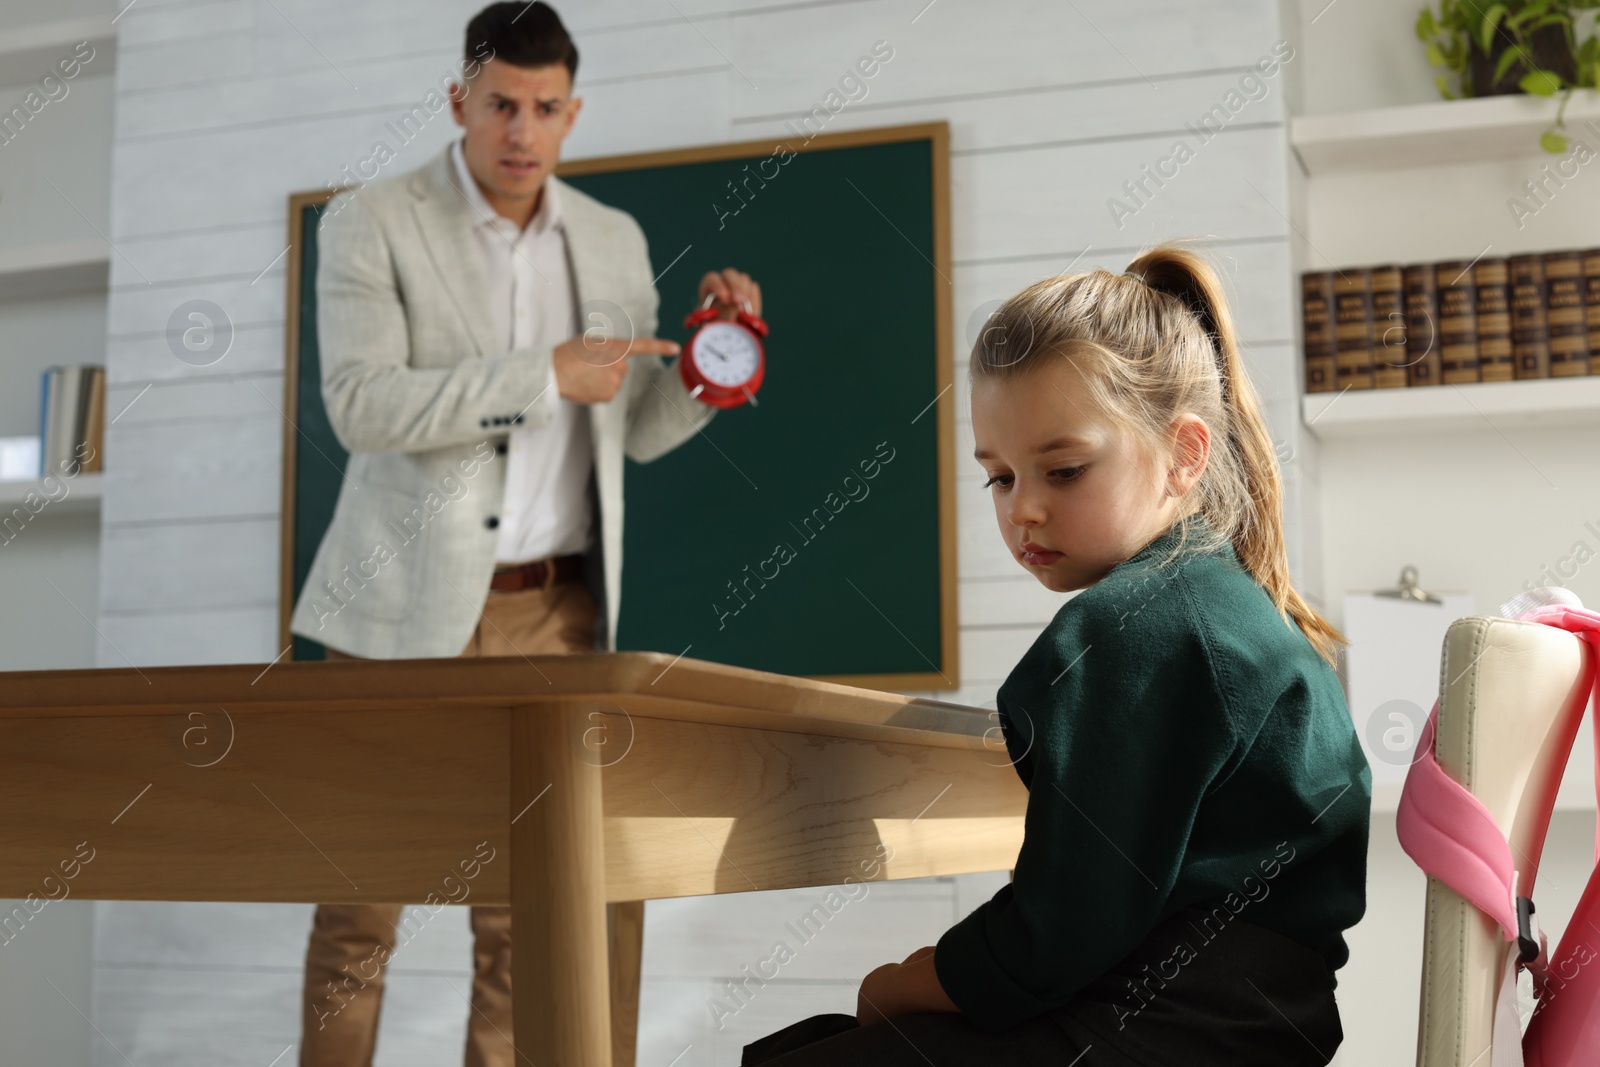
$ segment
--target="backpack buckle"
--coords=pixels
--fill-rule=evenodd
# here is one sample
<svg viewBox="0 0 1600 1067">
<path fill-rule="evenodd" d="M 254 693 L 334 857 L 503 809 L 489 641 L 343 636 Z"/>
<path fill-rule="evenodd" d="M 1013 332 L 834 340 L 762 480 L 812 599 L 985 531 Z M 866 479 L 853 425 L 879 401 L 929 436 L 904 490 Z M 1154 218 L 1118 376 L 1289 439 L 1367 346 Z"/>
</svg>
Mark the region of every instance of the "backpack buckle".
<svg viewBox="0 0 1600 1067">
<path fill-rule="evenodd" d="M 1528 964 L 1538 958 L 1541 950 L 1541 940 L 1539 927 L 1535 914 L 1535 906 L 1530 898 L 1520 896 L 1515 898 L 1518 930 L 1517 935 L 1519 949 L 1518 964 Z"/>
</svg>

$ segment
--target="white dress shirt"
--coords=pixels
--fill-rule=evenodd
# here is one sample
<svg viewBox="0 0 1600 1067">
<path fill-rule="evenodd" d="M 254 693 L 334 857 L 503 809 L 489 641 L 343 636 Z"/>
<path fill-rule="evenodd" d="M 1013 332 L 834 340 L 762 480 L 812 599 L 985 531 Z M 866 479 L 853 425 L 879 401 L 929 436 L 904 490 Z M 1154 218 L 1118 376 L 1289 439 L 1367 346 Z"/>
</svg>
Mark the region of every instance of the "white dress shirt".
<svg viewBox="0 0 1600 1067">
<path fill-rule="evenodd" d="M 591 506 L 589 489 L 593 455 L 588 407 L 559 396 L 552 367 L 548 388 L 538 402 L 548 405 L 552 421 L 541 427 L 514 426 L 509 430 L 504 502 L 499 514 L 497 563 L 515 563 L 588 550 L 591 538 Z M 558 197 L 552 184 L 546 181 L 539 209 L 522 230 L 490 206 L 467 169 L 459 138 L 450 150 L 459 183 L 476 215 L 472 231 L 481 251 L 496 335 L 508 350 L 556 345 L 572 336 L 575 303 Z"/>
</svg>

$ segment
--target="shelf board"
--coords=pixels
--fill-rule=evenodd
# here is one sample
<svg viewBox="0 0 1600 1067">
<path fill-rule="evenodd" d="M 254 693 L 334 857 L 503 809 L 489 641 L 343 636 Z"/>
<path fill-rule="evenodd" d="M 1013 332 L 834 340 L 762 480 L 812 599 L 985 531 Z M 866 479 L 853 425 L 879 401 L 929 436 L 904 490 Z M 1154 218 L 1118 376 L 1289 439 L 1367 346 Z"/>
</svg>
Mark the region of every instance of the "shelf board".
<svg viewBox="0 0 1600 1067">
<path fill-rule="evenodd" d="M 104 291 L 108 285 L 110 254 L 108 246 L 99 240 L 65 242 L 0 249 L 0 299 L 13 299 L 81 291 Z"/>
<path fill-rule="evenodd" d="M 1340 392 L 1302 395 L 1302 419 L 1312 434 L 1325 441 L 1469 430 L 1581 425 L 1600 426 L 1600 374 L 1592 376 L 1383 389 L 1347 390 Z"/>
<path fill-rule="evenodd" d="M 27 499 L 31 492 L 51 501 L 36 514 L 35 518 L 46 516 L 54 512 L 77 511 L 90 508 L 98 508 L 102 493 L 102 473 L 83 473 L 69 479 L 57 479 L 48 490 L 43 480 L 13 481 L 0 481 L 0 518 L 4 518 Z M 66 497 L 59 496 L 61 485 L 65 485 L 68 491 Z M 57 494 L 58 499 L 50 500 L 51 493 Z"/>
<path fill-rule="evenodd" d="M 0 86 L 18 86 L 37 82 L 47 74 L 58 74 L 56 62 L 73 56 L 73 50 L 80 42 L 88 41 L 94 49 L 93 58 L 81 68 L 79 76 L 110 75 L 115 70 L 116 28 L 108 18 L 82 18 L 27 25 L 6 30 L 4 43 L 0 45 Z"/>
<path fill-rule="evenodd" d="M 1543 152 L 1538 143 L 1539 134 L 1553 121 L 1560 99 L 1517 94 L 1389 107 L 1341 114 L 1296 116 L 1291 120 L 1290 141 L 1309 174 L 1411 168 L 1493 159 L 1541 158 L 1553 161 L 1560 157 Z M 1575 91 L 1563 117 L 1568 133 L 1593 145 L 1600 132 L 1600 93 L 1587 89 Z"/>
</svg>

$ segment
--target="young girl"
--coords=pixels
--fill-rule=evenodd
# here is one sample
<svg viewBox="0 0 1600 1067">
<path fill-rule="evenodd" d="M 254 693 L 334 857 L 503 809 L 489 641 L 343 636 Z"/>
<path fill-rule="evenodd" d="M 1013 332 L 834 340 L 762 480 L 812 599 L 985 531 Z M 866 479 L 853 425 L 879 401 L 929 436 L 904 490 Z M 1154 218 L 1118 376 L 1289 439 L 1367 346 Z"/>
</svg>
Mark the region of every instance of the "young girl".
<svg viewBox="0 0 1600 1067">
<path fill-rule="evenodd" d="M 1052 592 L 1075 591 L 998 690 L 997 708 L 1011 760 L 1030 793 L 1013 880 L 930 946 L 866 975 L 855 1015 L 814 1016 L 745 1047 L 744 1066 L 1050 1064 L 1083 1066 L 1327 1064 L 1342 1040 L 1333 973 L 1349 956 L 1342 934 L 1363 916 L 1371 779 L 1332 662 L 1344 638 L 1294 591 L 1287 572 L 1277 456 L 1245 370 L 1218 276 L 1200 255 L 1168 243 L 1139 256 L 1121 276 L 1101 270 L 1044 280 L 1011 297 L 992 317 L 970 360 L 975 458 L 986 471 L 1001 536 L 1017 562 Z"/>
</svg>

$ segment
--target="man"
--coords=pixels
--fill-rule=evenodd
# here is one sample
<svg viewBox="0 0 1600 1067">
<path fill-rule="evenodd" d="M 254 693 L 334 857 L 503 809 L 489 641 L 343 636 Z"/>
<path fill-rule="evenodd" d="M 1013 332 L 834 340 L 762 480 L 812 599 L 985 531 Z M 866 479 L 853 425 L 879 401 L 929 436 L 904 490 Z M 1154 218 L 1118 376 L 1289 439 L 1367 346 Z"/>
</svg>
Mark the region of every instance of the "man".
<svg viewBox="0 0 1600 1067">
<path fill-rule="evenodd" d="M 709 422 L 716 410 L 693 398 L 661 356 L 678 353 L 676 343 L 654 339 L 659 301 L 643 233 L 630 216 L 587 197 L 551 174 L 582 105 L 572 92 L 578 54 L 554 10 L 542 3 L 505 2 L 486 7 L 468 23 L 462 82 L 452 86 L 451 109 L 464 137 L 416 171 L 342 193 L 331 202 L 319 230 L 318 321 L 324 403 L 335 434 L 351 453 L 335 512 L 293 614 L 292 631 L 323 643 L 331 659 L 550 654 L 613 649 L 620 601 L 624 455 L 647 463 L 683 443 Z M 385 971 L 402 905 L 319 905 L 307 950 L 301 1065 L 371 1065 Z M 475 971 L 465 1059 L 468 1067 L 511 1067 L 509 908 L 471 906 Z M 699 298 L 714 297 L 731 317 L 742 304 L 760 315 L 761 290 L 747 274 L 731 269 L 704 275 Z M 415 907 L 403 924 L 408 937 L 429 911 Z M 464 862 L 477 843 L 462 842 Z"/>
</svg>

